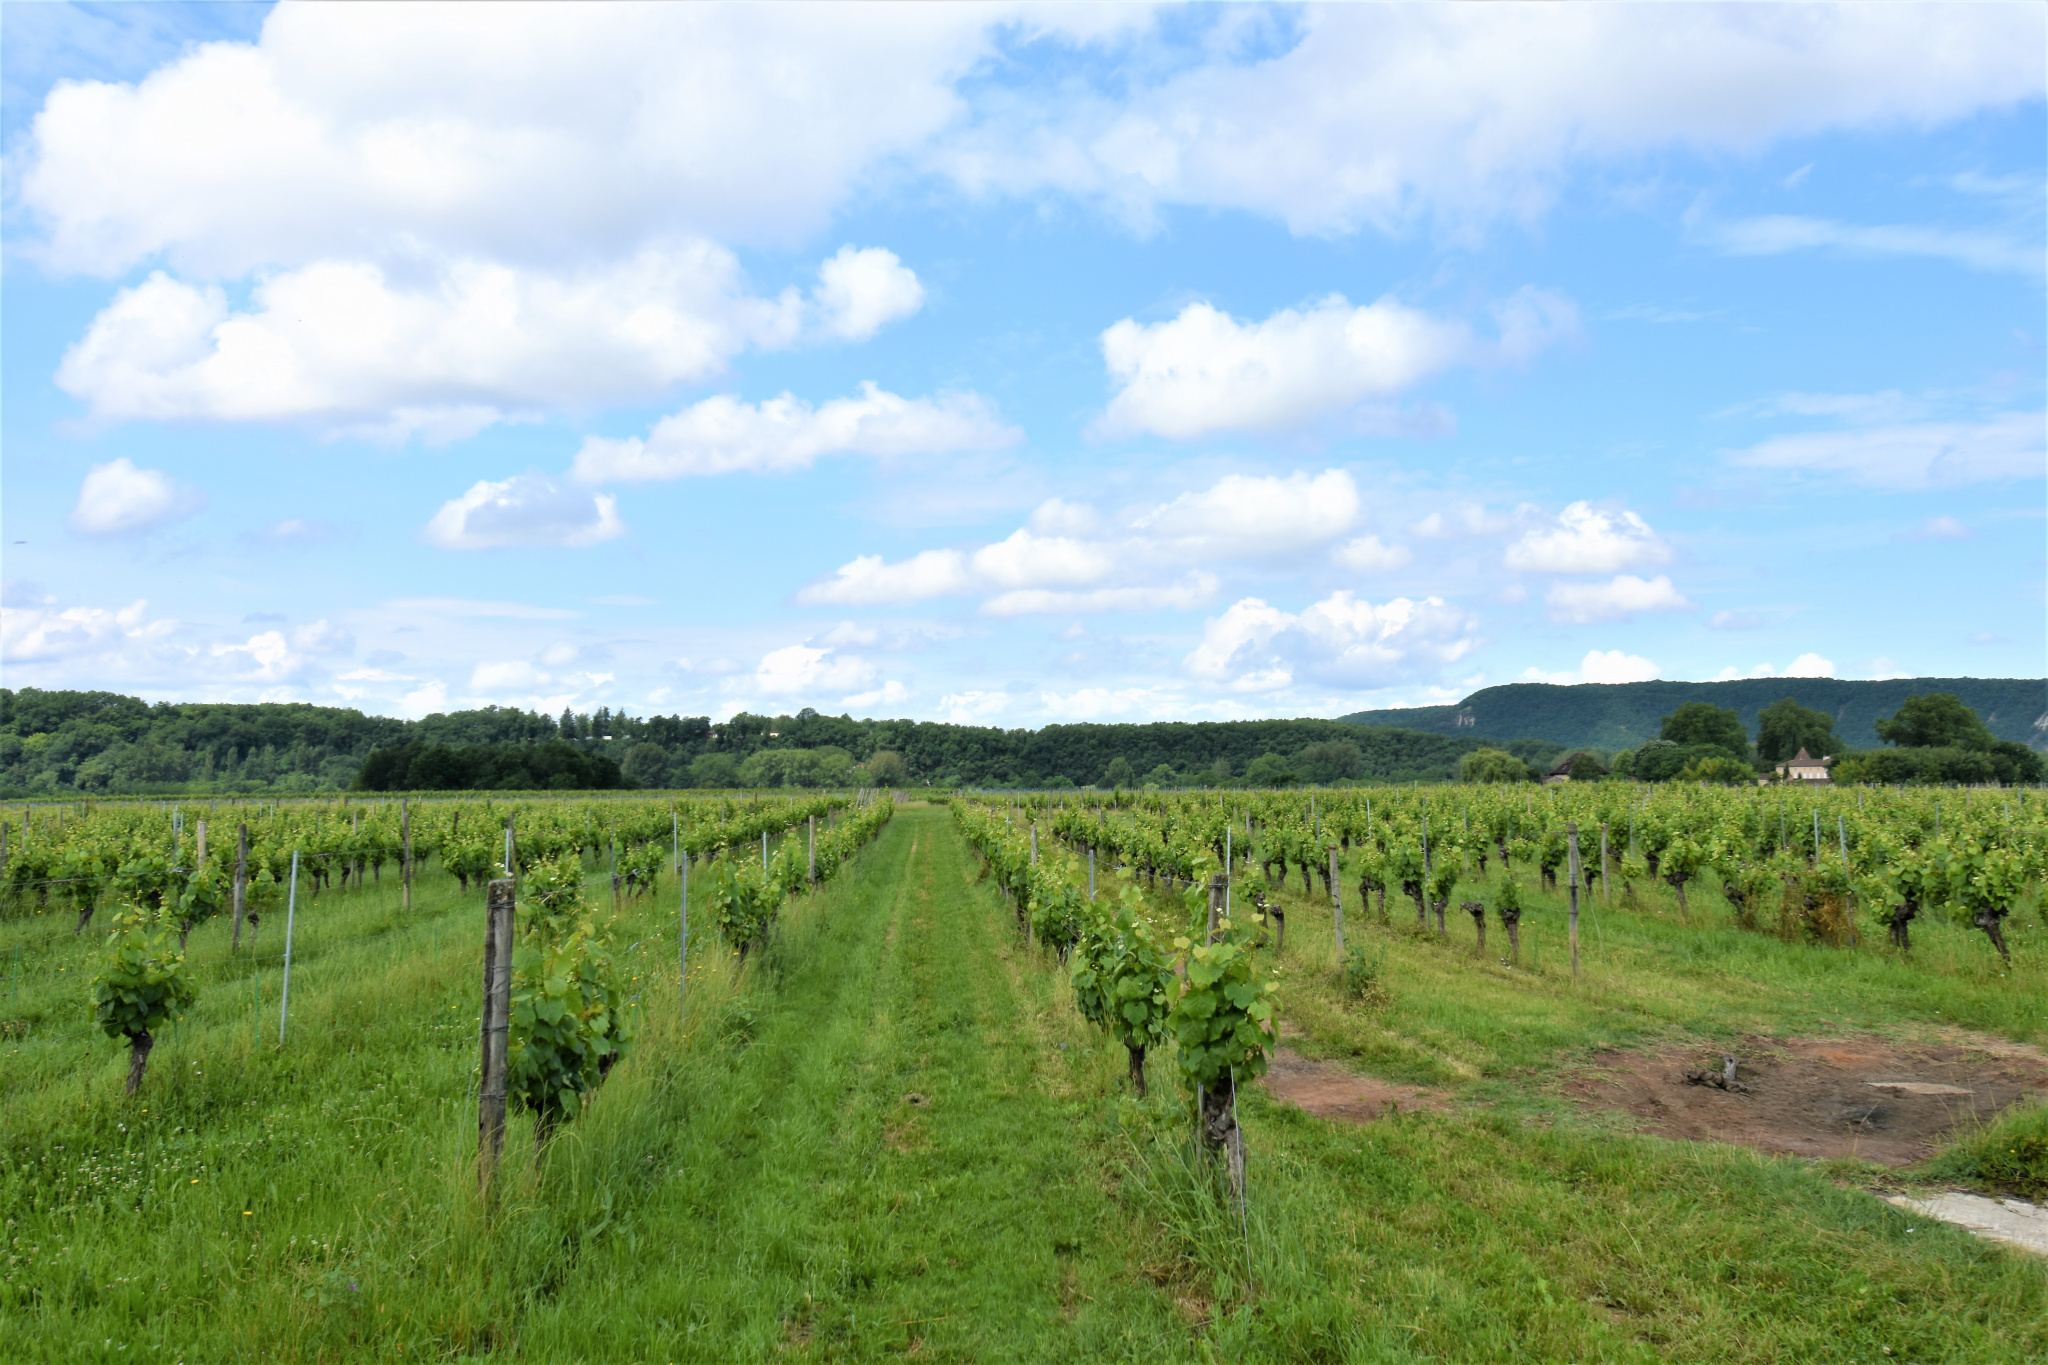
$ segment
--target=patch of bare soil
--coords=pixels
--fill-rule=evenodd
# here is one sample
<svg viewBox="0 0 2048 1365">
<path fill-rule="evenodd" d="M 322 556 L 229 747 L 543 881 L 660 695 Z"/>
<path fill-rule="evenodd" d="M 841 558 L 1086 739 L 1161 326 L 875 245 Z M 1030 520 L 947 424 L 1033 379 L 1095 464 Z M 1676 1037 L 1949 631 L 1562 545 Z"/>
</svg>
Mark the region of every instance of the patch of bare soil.
<svg viewBox="0 0 2048 1365">
<path fill-rule="evenodd" d="M 1442 1110 L 1450 1107 L 1446 1095 L 1423 1088 L 1393 1084 L 1352 1072 L 1337 1064 L 1305 1058 L 1283 1047 L 1273 1052 L 1263 1083 L 1272 1096 L 1320 1117 L 1356 1122 L 1368 1122 L 1398 1111 Z"/>
<path fill-rule="evenodd" d="M 1975 1127 L 2028 1097 L 2048 1098 L 2048 1060 L 2013 1048 L 1949 1044 L 1903 1045 L 1876 1038 L 1750 1040 L 1726 1053 L 1687 1048 L 1653 1053 L 1609 1051 L 1595 1057 L 1592 1070 L 1567 1083 L 1567 1093 L 1592 1106 L 1626 1112 L 1639 1120 L 1645 1130 L 1668 1139 L 1732 1142 L 1772 1153 L 1818 1158 L 1852 1156 L 1884 1165 L 1905 1166 L 1929 1157 L 1960 1128 Z M 1735 1083 L 1726 1089 L 1719 1083 L 1726 1054 L 1738 1059 Z"/>
</svg>

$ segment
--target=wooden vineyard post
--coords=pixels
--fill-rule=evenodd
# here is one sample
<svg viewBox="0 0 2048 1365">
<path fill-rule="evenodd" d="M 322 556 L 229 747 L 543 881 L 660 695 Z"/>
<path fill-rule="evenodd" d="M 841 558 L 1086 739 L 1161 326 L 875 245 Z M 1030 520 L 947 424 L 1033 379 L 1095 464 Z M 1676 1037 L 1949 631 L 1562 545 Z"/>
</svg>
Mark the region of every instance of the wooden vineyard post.
<svg viewBox="0 0 2048 1365">
<path fill-rule="evenodd" d="M 1612 906 L 1609 876 L 1609 825 L 1604 821 L 1600 828 L 1601 837 L 1600 852 L 1601 897 L 1603 904 Z"/>
<path fill-rule="evenodd" d="M 231 952 L 239 950 L 245 911 L 247 876 L 248 834 L 246 822 L 238 825 L 237 854 L 232 886 L 232 927 Z"/>
<path fill-rule="evenodd" d="M 502 1148 L 507 1109 L 507 1064 L 508 1056 L 510 975 L 514 921 L 514 881 L 509 878 L 490 881 L 487 890 L 487 915 L 483 975 L 483 1006 L 481 1011 L 479 1145 L 480 1187 L 487 1195 Z"/>
<path fill-rule="evenodd" d="M 1035 866 L 1039 860 L 1038 835 L 1035 821 L 1030 824 L 1030 863 Z"/>
<path fill-rule="evenodd" d="M 676 906 L 676 1021 L 682 1024 L 682 1010 L 690 999 L 690 864 L 681 861 L 676 868 L 676 878 L 682 882 L 682 890 Z"/>
<path fill-rule="evenodd" d="M 412 844 L 410 826 L 409 798 L 401 797 L 401 860 L 402 910 L 409 915 L 412 908 Z"/>
<path fill-rule="evenodd" d="M 810 886 L 815 888 L 817 881 L 816 858 L 816 816 L 813 812 L 807 819 L 807 879 Z"/>
<path fill-rule="evenodd" d="M 300 856 L 299 851 L 294 849 L 289 882 L 287 920 L 282 974 L 279 1046 L 284 1045 L 288 1016 L 289 987 L 292 953 L 296 895 Z"/>
<path fill-rule="evenodd" d="M 1217 939 L 1223 911 L 1224 880 L 1219 872 L 1212 878 L 1209 889 L 1208 906 L 1207 941 L 1213 944 Z"/>
<path fill-rule="evenodd" d="M 1339 870 L 1339 853 L 1337 844 L 1331 844 L 1328 851 L 1335 947 L 1340 967 L 1345 957 L 1346 952 L 1341 894 L 1341 878 Z"/>
<path fill-rule="evenodd" d="M 196 822 L 196 842 L 194 868 L 195 872 L 202 869 L 205 861 L 206 853 L 206 838 L 207 828 L 206 821 L 202 820 Z M 1816 846 L 1819 840 L 1816 836 Z"/>
<path fill-rule="evenodd" d="M 1567 825 L 1568 853 L 1568 870 L 1571 881 L 1569 896 L 1569 933 L 1572 974 L 1575 980 L 1579 973 L 1579 913 L 1581 865 L 1576 821 Z"/>
</svg>

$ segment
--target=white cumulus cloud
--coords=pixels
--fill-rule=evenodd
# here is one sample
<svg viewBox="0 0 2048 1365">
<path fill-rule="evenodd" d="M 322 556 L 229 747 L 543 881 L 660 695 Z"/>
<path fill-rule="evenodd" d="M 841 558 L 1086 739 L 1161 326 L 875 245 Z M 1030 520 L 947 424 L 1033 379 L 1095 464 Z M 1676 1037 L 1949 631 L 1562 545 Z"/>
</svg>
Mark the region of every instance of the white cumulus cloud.
<svg viewBox="0 0 2048 1365">
<path fill-rule="evenodd" d="M 861 342 L 872 337 L 887 323 L 915 314 L 922 307 L 926 294 L 915 273 L 903 265 L 895 253 L 879 248 L 857 249 L 849 244 L 821 265 L 815 299 L 822 316 L 822 330 L 839 339 Z"/>
<path fill-rule="evenodd" d="M 751 679 L 760 692 L 778 696 L 801 692 L 842 691 L 863 686 L 875 677 L 874 666 L 856 656 L 838 654 L 833 650 L 802 645 L 792 645 L 764 654 Z"/>
<path fill-rule="evenodd" d="M 982 610 L 990 615 L 1183 609 L 1207 605 L 1221 585 L 1209 563 L 1270 561 L 1312 552 L 1353 528 L 1363 511 L 1353 477 L 1339 469 L 1314 475 L 1262 476 L 1227 475 L 1206 488 L 1109 516 L 1083 504 L 1055 498 L 1042 503 L 1024 526 L 1002 540 L 970 550 L 932 549 L 891 565 L 880 556 L 860 556 L 798 592 L 799 603 L 872 605 L 982 592 Z"/>
<path fill-rule="evenodd" d="M 1609 573 L 1625 568 L 1666 563 L 1673 556 L 1669 547 L 1638 514 L 1628 510 L 1608 511 L 1582 500 L 1568 505 L 1553 523 L 1531 529 L 1506 549 L 1505 564 L 1513 570 L 1566 574 Z"/>
<path fill-rule="evenodd" d="M 1585 583 L 1554 583 L 1545 597 L 1551 619 L 1564 623 L 1583 624 L 1622 620 L 1641 612 L 1680 610 L 1689 608 L 1694 604 L 1675 588 L 1667 575 L 1660 575 L 1650 580 L 1624 573 L 1607 582 Z"/>
<path fill-rule="evenodd" d="M 1769 663 L 1760 663 L 1745 671 L 1732 666 L 1724 668 L 1716 675 L 1714 681 L 1725 681 L 1743 678 L 1829 678 L 1835 676 L 1836 668 L 1834 662 L 1812 651 L 1800 655 L 1781 670 Z"/>
<path fill-rule="evenodd" d="M 1133 519 L 1133 528 L 1150 539 L 1175 546 L 1178 553 L 1194 558 L 1258 559 L 1298 554 L 1318 547 L 1351 529 L 1361 513 L 1362 502 L 1353 478 L 1342 470 L 1327 470 L 1314 476 L 1299 472 L 1284 477 L 1227 475 L 1207 489 L 1186 493 Z"/>
<path fill-rule="evenodd" d="M 460 439 L 498 421 L 552 409 L 641 398 L 716 376 L 742 349 L 787 347 L 821 326 L 826 336 L 848 336 L 841 306 L 858 308 L 862 326 L 880 326 L 902 302 L 870 299 L 871 254 L 889 257 L 888 270 L 909 275 L 887 252 L 840 253 L 855 282 L 822 315 L 793 288 L 772 299 L 753 296 L 731 251 L 697 238 L 664 243 L 595 266 L 548 268 L 464 258 L 409 262 L 399 269 L 364 260 L 324 260 L 266 274 L 254 286 L 248 308 L 233 308 L 219 285 L 187 283 L 160 270 L 116 295 L 59 364 L 57 383 L 103 419 L 312 420 L 333 429 L 396 442 L 416 434 L 431 442 Z"/>
<path fill-rule="evenodd" d="M 0 609 L 0 661 L 19 664 L 51 662 L 113 651 L 125 642 L 160 638 L 175 628 L 176 622 L 147 620 L 147 599 L 139 599 L 123 608 L 112 610 L 89 607 L 57 608 L 52 599 L 29 601 L 11 595 L 8 604 Z"/>
<path fill-rule="evenodd" d="M 1569 299 L 1527 288 L 1499 309 L 1500 340 L 1482 341 L 1464 323 L 1440 319 L 1388 298 L 1355 307 L 1336 295 L 1303 309 L 1283 309 L 1261 322 L 1244 323 L 1204 303 L 1191 304 L 1173 319 L 1147 326 L 1126 318 L 1104 331 L 1101 340 L 1106 367 L 1118 388 L 1098 427 L 1106 433 L 1144 432 L 1185 439 L 1221 431 L 1286 429 L 1374 398 L 1398 393 L 1453 365 L 1520 361 L 1577 329 L 1577 312 Z"/>
<path fill-rule="evenodd" d="M 1021 430 L 1003 423 L 984 400 L 970 392 L 909 400 L 864 382 L 860 397 L 835 399 L 815 407 L 789 394 L 754 405 L 723 395 L 704 399 L 657 422 L 646 439 L 587 437 L 573 464 L 572 476 L 583 482 L 644 481 L 745 471 L 764 472 L 805 468 L 822 456 L 848 453 L 885 456 L 995 450 L 1010 447 L 1022 439 Z"/>
<path fill-rule="evenodd" d="M 162 471 L 137 468 L 126 456 L 91 467 L 82 483 L 79 498 L 68 520 L 71 527 L 80 533 L 100 537 L 116 537 L 139 534 L 197 513 L 205 504 L 205 497 L 197 490 L 180 484 Z"/>
<path fill-rule="evenodd" d="M 1587 653 L 1577 669 L 1558 672 L 1548 672 L 1532 667 L 1523 672 L 1523 680 L 1561 685 L 1574 685 L 1586 683 L 1611 684 L 1650 681 L 1662 676 L 1658 665 L 1646 658 L 1616 649 L 1607 651 L 1592 650 Z"/>
<path fill-rule="evenodd" d="M 463 550 L 536 546 L 584 547 L 616 538 L 626 530 L 617 513 L 616 497 L 566 487 L 540 474 L 526 474 L 500 481 L 479 481 L 461 496 L 443 504 L 423 530 L 423 539 L 441 548 Z"/>
<path fill-rule="evenodd" d="M 1283 611 L 1256 597 L 1244 598 L 1205 623 L 1201 640 L 1182 662 L 1191 676 L 1241 692 L 1273 691 L 1292 684 L 1297 676 L 1329 686 L 1350 687 L 1378 686 L 1456 661 L 1477 645 L 1476 624 L 1466 613 L 1438 598 L 1395 598 L 1376 606 L 1346 590 L 1334 593 L 1297 614 Z"/>
</svg>

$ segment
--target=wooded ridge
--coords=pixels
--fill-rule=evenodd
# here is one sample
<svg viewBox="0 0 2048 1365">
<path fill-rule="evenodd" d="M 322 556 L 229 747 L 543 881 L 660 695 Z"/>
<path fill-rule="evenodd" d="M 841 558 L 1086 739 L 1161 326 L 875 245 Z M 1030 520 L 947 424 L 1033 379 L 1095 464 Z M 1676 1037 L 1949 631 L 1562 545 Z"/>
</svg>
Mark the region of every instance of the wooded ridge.
<svg viewBox="0 0 2048 1365">
<path fill-rule="evenodd" d="M 1950 693 L 1976 712 L 1994 737 L 2048 749 L 2048 679 L 1915 678 L 1873 681 L 1778 677 L 1714 682 L 1652 681 L 1622 684 L 1578 684 L 1515 683 L 1479 689 L 1454 705 L 1362 711 L 1340 719 L 1366 727 L 1391 727 L 1444 735 L 1507 735 L 1544 740 L 1570 748 L 1631 749 L 1658 736 L 1662 717 L 1687 702 L 1702 701 L 1735 710 L 1753 734 L 1760 709 L 1789 696 L 1802 705 L 1833 714 L 1836 734 L 1853 749 L 1873 748 L 1881 744 L 1873 722 L 1894 713 L 1909 695 Z"/>
</svg>

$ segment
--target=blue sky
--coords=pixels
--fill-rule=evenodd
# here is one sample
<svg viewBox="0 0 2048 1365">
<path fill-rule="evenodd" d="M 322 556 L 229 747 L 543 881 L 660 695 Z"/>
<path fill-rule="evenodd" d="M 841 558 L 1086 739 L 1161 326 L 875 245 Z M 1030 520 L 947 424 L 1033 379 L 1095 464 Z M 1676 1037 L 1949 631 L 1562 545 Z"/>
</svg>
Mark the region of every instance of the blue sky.
<svg viewBox="0 0 2048 1365">
<path fill-rule="evenodd" d="M 301 700 L 411 715 L 483 703 L 713 715 L 798 709 L 993 723 L 1308 715 L 1445 701 L 1487 684 L 1799 674 L 2039 676 L 2044 656 L 2044 12 L 2036 6 L 1122 7 L 8 6 L 4 32 L 4 671 L 7 686 L 106 688 L 166 700 Z"/>
</svg>

